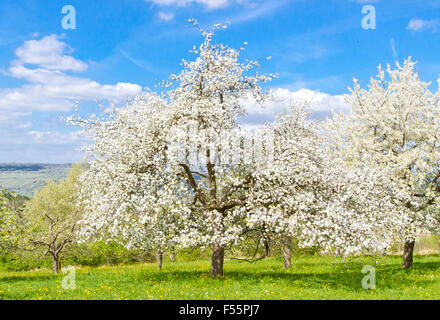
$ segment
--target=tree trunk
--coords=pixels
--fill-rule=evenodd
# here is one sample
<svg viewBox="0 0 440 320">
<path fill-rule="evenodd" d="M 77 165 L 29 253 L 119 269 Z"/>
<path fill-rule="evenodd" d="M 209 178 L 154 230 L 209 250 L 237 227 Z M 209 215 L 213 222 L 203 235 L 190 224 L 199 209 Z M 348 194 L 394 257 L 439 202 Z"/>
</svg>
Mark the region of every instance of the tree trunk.
<svg viewBox="0 0 440 320">
<path fill-rule="evenodd" d="M 60 257 L 57 255 L 53 253 L 52 254 L 52 269 L 54 274 L 58 274 L 61 270 L 61 266 Z"/>
<path fill-rule="evenodd" d="M 220 246 L 215 246 L 212 251 L 211 262 L 211 275 L 214 277 L 221 277 L 223 274 L 224 251 L 224 247 Z"/>
<path fill-rule="evenodd" d="M 403 259 L 402 264 L 402 268 L 407 269 L 412 268 L 413 259 L 413 255 L 414 249 L 415 240 L 411 240 L 413 241 L 406 241 L 404 245 Z"/>
<path fill-rule="evenodd" d="M 157 267 L 159 271 L 162 269 L 163 258 L 163 254 L 160 250 L 157 254 Z"/>
<path fill-rule="evenodd" d="M 175 262 L 176 260 L 175 250 L 173 249 L 172 249 L 170 254 L 170 258 L 171 262 Z"/>
<path fill-rule="evenodd" d="M 289 242 L 287 241 L 285 243 L 284 242 L 282 247 L 283 253 L 283 268 L 285 269 L 289 269 L 291 265 L 291 246 Z"/>
</svg>

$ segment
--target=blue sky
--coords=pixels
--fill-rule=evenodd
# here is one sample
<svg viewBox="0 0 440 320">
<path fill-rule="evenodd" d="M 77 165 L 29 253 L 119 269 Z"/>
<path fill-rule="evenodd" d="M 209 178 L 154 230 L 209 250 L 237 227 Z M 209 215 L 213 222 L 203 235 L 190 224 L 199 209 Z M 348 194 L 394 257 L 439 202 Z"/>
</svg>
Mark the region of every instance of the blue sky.
<svg viewBox="0 0 440 320">
<path fill-rule="evenodd" d="M 236 0 L 93 0 L 59 0 L 55 1 L 35 0 L 1 0 L 0 5 L 0 136 L 0 162 L 45 162 L 62 163 L 79 161 L 83 155 L 76 150 L 83 142 L 76 134 L 77 129 L 66 126 L 61 117 L 72 114 L 77 100 L 82 115 L 99 111 L 96 100 L 105 104 L 114 103 L 122 106 L 127 98 L 137 94 L 145 87 L 153 88 L 157 83 L 180 71 L 181 58 L 191 59 L 190 49 L 202 40 L 198 31 L 190 26 L 188 18 L 196 18 L 202 27 L 208 29 L 214 24 L 231 20 L 229 28 L 217 34 L 217 40 L 237 48 L 248 42 L 244 57 L 260 60 L 263 72 L 278 73 L 279 77 L 269 85 L 280 98 L 312 98 L 317 101 L 312 111 L 315 118 L 322 118 L 328 115 L 330 109 L 349 111 L 342 97 L 355 75 L 364 84 L 376 73 L 376 65 L 400 61 L 409 56 L 418 62 L 417 69 L 424 80 L 436 82 L 440 73 L 440 1 L 436 0 L 300 0 L 282 1 Z M 66 5 L 74 6 L 76 13 L 76 29 L 62 29 L 62 8 Z M 367 5 L 373 6 L 376 12 L 376 28 L 367 30 L 362 27 L 362 8 Z M 271 105 L 263 113 L 250 108 L 249 124 L 268 121 L 279 106 Z"/>
</svg>

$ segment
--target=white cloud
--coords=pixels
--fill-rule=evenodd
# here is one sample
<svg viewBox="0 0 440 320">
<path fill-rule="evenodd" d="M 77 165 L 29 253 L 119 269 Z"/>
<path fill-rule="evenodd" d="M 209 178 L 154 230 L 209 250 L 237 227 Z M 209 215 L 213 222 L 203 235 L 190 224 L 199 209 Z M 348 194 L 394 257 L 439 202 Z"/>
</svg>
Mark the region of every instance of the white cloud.
<svg viewBox="0 0 440 320">
<path fill-rule="evenodd" d="M 83 133 L 79 131 L 74 132 L 64 133 L 57 131 L 30 131 L 26 133 L 31 137 L 31 138 L 34 143 L 39 144 L 61 145 L 77 143 L 86 141 L 85 137 L 81 134 Z"/>
<path fill-rule="evenodd" d="M 426 30 L 431 30 L 434 32 L 436 32 L 440 26 L 440 21 L 437 19 L 429 20 L 425 20 L 414 18 L 412 19 L 411 19 L 406 29 L 411 31 L 418 32 Z"/>
<path fill-rule="evenodd" d="M 252 98 L 244 99 L 241 102 L 247 111 L 248 115 L 241 120 L 245 123 L 260 123 L 270 121 L 272 121 L 276 115 L 281 113 L 287 109 L 292 104 L 308 103 L 307 109 L 313 118 L 323 118 L 331 115 L 331 111 L 339 112 L 342 111 L 346 113 L 351 111 L 351 107 L 344 99 L 343 95 L 332 95 L 318 91 L 315 91 L 307 89 L 302 89 L 295 91 L 291 91 L 288 89 L 278 88 L 271 90 L 271 100 L 266 102 L 261 106 L 255 102 Z"/>
<path fill-rule="evenodd" d="M 315 44 L 305 47 L 300 51 L 298 50 L 290 52 L 289 53 L 287 58 L 291 60 L 296 63 L 302 63 L 309 60 L 315 59 L 319 59 L 329 54 L 329 50 L 319 44 Z"/>
<path fill-rule="evenodd" d="M 19 59 L 13 62 L 14 65 L 21 65 L 28 64 L 37 65 L 50 70 L 70 71 L 81 72 L 87 69 L 87 64 L 69 55 L 63 54 L 66 52 L 72 51 L 65 42 L 60 41 L 61 37 L 54 35 L 46 36 L 39 40 L 30 40 L 25 42 L 22 46 L 17 49 L 15 53 L 18 58 Z"/>
<path fill-rule="evenodd" d="M 393 55 L 393 59 L 396 60 L 398 55 L 397 52 L 395 41 L 394 37 L 393 39 L 392 37 L 390 40 L 390 45 Z"/>
<path fill-rule="evenodd" d="M 277 10 L 289 2 L 285 0 L 277 0 L 275 1 L 263 1 L 259 4 L 253 3 L 246 3 L 237 1 L 242 4 L 245 4 L 246 8 L 245 12 L 241 12 L 235 16 L 231 17 L 230 20 L 233 25 L 237 25 L 243 23 L 254 20 L 261 17 L 272 13 Z"/>
<path fill-rule="evenodd" d="M 87 70 L 88 64 L 65 53 L 71 49 L 57 35 L 51 35 L 38 40 L 27 41 L 16 50 L 17 59 L 13 61 L 6 74 L 17 79 L 24 79 L 27 83 L 18 88 L 8 88 L 0 89 L 0 118 L 5 117 L 10 119 L 30 114 L 34 111 L 49 112 L 65 112 L 71 110 L 77 100 L 81 102 L 88 101 L 105 100 L 116 104 L 124 101 L 129 97 L 139 94 L 143 89 L 138 85 L 130 83 L 102 84 L 87 78 L 83 78 L 66 74 L 65 71 L 81 72 Z M 29 69 L 28 65 L 34 66 Z"/>
<path fill-rule="evenodd" d="M 129 53 L 122 49 L 118 48 L 118 51 L 127 59 L 134 64 L 143 69 L 153 73 L 159 73 L 160 71 L 149 62 L 145 60 L 136 59 L 132 57 Z"/>
<path fill-rule="evenodd" d="M 174 19 L 174 13 L 160 11 L 158 14 L 159 18 L 164 21 L 167 22 L 168 22 Z"/>
<path fill-rule="evenodd" d="M 19 114 L 0 114 L 0 136 L 5 137 L 2 134 L 1 129 L 3 128 L 17 130 L 24 129 L 28 129 L 32 127 L 33 126 L 32 122 L 24 120 L 19 119 L 19 117 L 25 115 L 23 114 L 17 113 Z"/>
<path fill-rule="evenodd" d="M 129 97 L 139 94 L 142 89 L 139 85 L 130 83 L 102 84 L 87 78 L 70 75 L 65 72 L 79 72 L 84 71 L 88 68 L 88 64 L 71 56 L 72 51 L 61 38 L 53 35 L 36 40 L 27 41 L 15 51 L 17 58 L 12 61 L 9 69 L 3 73 L 8 76 L 27 82 L 20 87 L 0 89 L 0 142 L 0 155 L 4 161 L 45 162 L 64 162 L 77 161 L 82 157 L 82 153 L 76 151 L 86 140 L 76 132 L 63 132 L 55 130 L 31 130 L 34 120 L 23 119 L 35 112 L 66 112 L 72 110 L 76 102 L 103 100 L 113 103 L 119 103 L 124 101 Z M 39 127 L 47 125 L 39 121 Z"/>
</svg>

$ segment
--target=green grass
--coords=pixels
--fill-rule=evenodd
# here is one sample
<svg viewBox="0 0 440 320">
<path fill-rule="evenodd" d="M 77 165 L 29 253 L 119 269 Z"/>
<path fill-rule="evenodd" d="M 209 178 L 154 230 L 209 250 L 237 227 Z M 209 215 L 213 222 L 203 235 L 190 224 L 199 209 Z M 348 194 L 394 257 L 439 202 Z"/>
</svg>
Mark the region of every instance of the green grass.
<svg viewBox="0 0 440 320">
<path fill-rule="evenodd" d="M 235 299 L 440 299 L 440 255 L 431 255 L 427 256 L 416 256 L 413 270 L 401 270 L 399 256 L 378 257 L 365 257 L 343 262 L 340 258 L 315 256 L 296 257 L 290 270 L 286 271 L 282 269 L 281 259 L 272 258 L 251 264 L 237 261 L 226 261 L 224 278 L 214 279 L 209 276 L 209 261 L 185 262 L 166 262 L 162 271 L 158 272 L 154 264 L 139 264 L 135 265 L 91 268 L 78 268 L 76 274 L 76 290 L 66 290 L 61 287 L 62 275 L 52 276 L 49 270 L 26 272 L 5 272 L 0 270 L 0 299 Z M 364 290 L 361 284 L 362 278 L 366 275 L 361 272 L 363 265 L 373 265 L 376 270 L 376 290 Z"/>
</svg>

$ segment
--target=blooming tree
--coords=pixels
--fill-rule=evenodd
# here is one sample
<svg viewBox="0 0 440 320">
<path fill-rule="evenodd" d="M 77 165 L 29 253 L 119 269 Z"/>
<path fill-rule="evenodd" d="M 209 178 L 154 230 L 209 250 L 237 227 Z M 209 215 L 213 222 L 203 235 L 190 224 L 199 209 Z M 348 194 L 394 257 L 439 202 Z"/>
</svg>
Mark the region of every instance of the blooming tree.
<svg viewBox="0 0 440 320">
<path fill-rule="evenodd" d="M 254 174 L 254 181 L 247 203 L 249 212 L 248 224 L 254 228 L 258 226 L 266 231 L 268 237 L 281 239 L 285 244 L 283 248 L 285 269 L 290 266 L 290 256 L 289 239 L 295 238 L 300 247 L 320 247 L 323 251 L 343 255 L 377 252 L 388 248 L 396 238 L 403 223 L 403 218 L 398 209 L 400 199 L 391 182 L 386 179 L 381 171 L 362 167 L 355 167 L 344 162 L 324 147 L 325 139 L 319 132 L 318 124 L 308 120 L 304 105 L 293 106 L 267 128 L 273 133 L 274 157 L 270 166 L 261 166 Z"/>
<path fill-rule="evenodd" d="M 80 233 L 82 239 L 111 240 L 118 242 L 129 248 L 156 250 L 158 259 L 158 269 L 162 268 L 162 254 L 168 249 L 186 244 L 179 235 L 185 235 L 191 239 L 187 222 L 191 213 L 189 204 L 185 201 L 188 188 L 180 182 L 172 163 L 167 160 L 166 148 L 169 132 L 169 119 L 168 108 L 162 99 L 151 94 L 144 94 L 137 97 L 124 108 L 113 110 L 102 118 L 94 116 L 84 121 L 76 117 L 69 120 L 86 128 L 92 133 L 95 143 L 87 149 L 90 156 L 89 168 L 80 179 L 81 202 L 85 208 L 85 215 L 80 222 L 81 226 Z"/>
<path fill-rule="evenodd" d="M 270 80 L 272 76 L 258 75 L 248 75 L 249 71 L 259 65 L 255 61 L 238 62 L 239 51 L 212 42 L 213 32 L 203 32 L 204 41 L 198 50 L 193 50 L 199 57 L 193 62 L 183 61 L 184 70 L 178 75 L 171 75 L 171 82 L 166 85 L 174 87 L 161 97 L 150 94 L 137 97 L 129 107 L 111 114 L 112 120 L 103 122 L 97 119 L 86 121 L 75 119 L 69 120 L 83 125 L 93 132 L 95 143 L 90 150 L 94 157 L 88 175 L 83 181 L 90 183 L 89 201 L 86 206 L 92 212 L 84 224 L 96 230 L 102 227 L 116 236 L 122 235 L 128 242 L 150 244 L 154 242 L 168 243 L 170 239 L 177 239 L 180 246 L 203 245 L 212 247 L 212 274 L 219 277 L 222 273 L 225 246 L 235 241 L 240 233 L 235 221 L 241 218 L 237 208 L 244 206 L 243 193 L 251 181 L 248 173 L 227 164 L 226 158 L 233 157 L 232 148 L 220 149 L 214 140 L 227 141 L 232 137 L 237 137 L 237 117 L 245 113 L 239 101 L 250 94 L 258 101 L 264 100 L 264 94 L 258 83 Z M 143 225 L 144 231 L 153 228 L 154 232 L 134 232 L 133 225 Z M 163 225 L 165 231 L 161 234 L 156 232 L 158 225 L 150 222 L 155 221 Z M 162 209 L 157 211 L 157 203 L 163 203 Z M 172 219 L 173 212 L 177 214 L 179 219 Z M 112 227 L 108 228 L 108 220 L 112 220 Z M 162 218 L 157 218 L 157 214 L 162 214 Z"/>
<path fill-rule="evenodd" d="M 379 65 L 377 77 L 371 79 L 368 89 L 362 89 L 357 79 L 354 80 L 354 85 L 346 99 L 352 106 L 352 113 L 336 115 L 329 125 L 333 130 L 335 146 L 340 154 L 351 163 L 362 163 L 367 166 L 381 170 L 395 185 L 401 201 L 401 213 L 406 216 L 404 234 L 405 242 L 402 266 L 409 269 L 412 265 L 412 257 L 416 233 L 421 230 L 438 230 L 438 223 L 429 208 L 438 204 L 440 188 L 440 173 L 439 169 L 440 151 L 440 125 L 439 92 L 434 94 L 429 90 L 430 83 L 423 82 L 414 70 L 415 63 L 409 57 L 402 66 L 397 63 L 397 68 L 393 69 L 388 65 L 384 71 Z"/>
<path fill-rule="evenodd" d="M 132 99 L 125 108 L 112 110 L 102 117 L 93 115 L 87 120 L 72 116 L 69 121 L 86 129 L 92 136 L 94 143 L 88 147 L 90 168 L 81 178 L 81 191 L 86 212 L 81 223 L 81 232 L 84 237 L 96 235 L 106 238 L 120 239 L 129 246 L 152 248 L 162 252 L 169 247 L 203 246 L 212 248 L 211 275 L 222 276 L 225 249 L 241 242 L 249 232 L 258 232 L 263 244 L 273 237 L 297 237 L 302 246 L 318 245 L 329 251 L 346 254 L 358 253 L 365 249 L 377 249 L 387 245 L 391 236 L 387 232 L 393 203 L 391 197 L 383 195 L 384 188 L 373 188 L 381 183 L 379 174 L 358 169 L 353 171 L 326 153 L 315 125 L 308 121 L 303 107 L 293 107 L 276 122 L 254 130 L 245 130 L 238 121 L 239 116 L 246 115 L 241 100 L 252 96 L 259 104 L 269 98 L 259 84 L 272 79 L 273 75 L 250 74 L 259 64 L 253 61 L 238 62 L 239 51 L 213 41 L 214 31 L 202 33 L 204 41 L 194 52 L 198 57 L 192 62 L 183 61 L 183 72 L 171 76 L 171 82 L 166 83 L 167 91 L 160 95 L 149 92 Z"/>
</svg>

